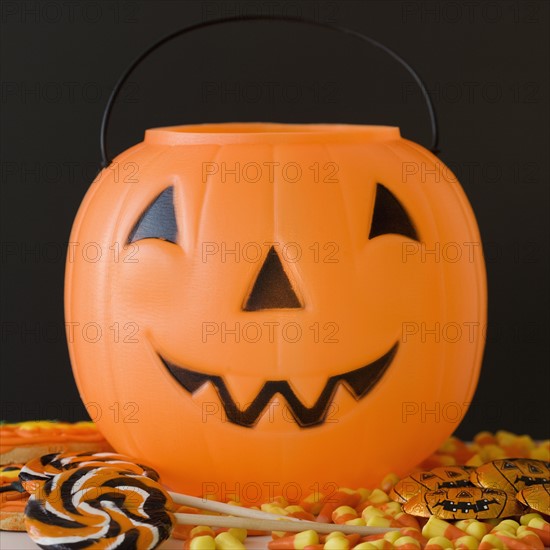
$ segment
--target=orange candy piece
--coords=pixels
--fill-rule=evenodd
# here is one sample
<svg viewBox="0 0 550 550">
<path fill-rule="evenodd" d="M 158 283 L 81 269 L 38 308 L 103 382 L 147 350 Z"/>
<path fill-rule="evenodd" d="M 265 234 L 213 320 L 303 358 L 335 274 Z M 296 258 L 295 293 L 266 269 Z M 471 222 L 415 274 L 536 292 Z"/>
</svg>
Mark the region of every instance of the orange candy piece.
<svg viewBox="0 0 550 550">
<path fill-rule="evenodd" d="M 361 499 L 361 495 L 353 490 L 345 488 L 340 488 L 329 497 L 321 509 L 316 519 L 317 522 L 325 523 L 331 522 L 333 513 L 339 506 L 347 506 L 354 507 L 358 505 Z"/>
</svg>

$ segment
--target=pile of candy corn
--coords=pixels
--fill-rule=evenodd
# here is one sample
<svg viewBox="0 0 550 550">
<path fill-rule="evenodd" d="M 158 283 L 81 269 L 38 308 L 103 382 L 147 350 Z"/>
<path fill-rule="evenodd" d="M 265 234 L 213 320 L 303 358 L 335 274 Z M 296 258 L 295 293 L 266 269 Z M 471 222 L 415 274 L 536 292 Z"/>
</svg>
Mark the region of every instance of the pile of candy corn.
<svg viewBox="0 0 550 550">
<path fill-rule="evenodd" d="M 399 528 L 391 532 L 363 537 L 336 532 L 323 536 L 312 530 L 295 533 L 271 532 L 272 541 L 268 545 L 270 550 L 304 549 L 309 550 L 389 550 L 394 548 L 404 550 L 441 550 L 448 549 L 479 550 L 499 549 L 524 550 L 550 548 L 550 525 L 548 516 L 543 513 L 530 511 L 513 519 L 499 519 L 447 521 L 435 517 L 423 518 L 404 513 L 400 503 L 391 500 L 389 494 L 399 478 L 390 472 L 377 488 L 341 488 L 330 496 L 315 492 L 297 503 L 287 502 L 281 495 L 258 507 L 263 511 L 289 517 L 340 524 Z M 504 431 L 494 433 L 480 432 L 470 444 L 452 436 L 430 457 L 418 466 L 417 470 L 429 470 L 443 466 L 464 465 L 476 467 L 497 459 L 512 458 L 532 459 L 546 462 L 550 460 L 550 441 L 537 442 L 527 435 L 520 436 Z M 177 538 L 184 539 L 183 548 L 191 550 L 225 550 L 242 549 L 247 536 L 265 534 L 238 529 L 212 529 L 206 526 L 178 526 L 173 534 Z M 199 513 L 195 508 L 182 507 L 180 511 Z M 241 504 L 235 501 L 228 501 L 232 504 Z"/>
</svg>

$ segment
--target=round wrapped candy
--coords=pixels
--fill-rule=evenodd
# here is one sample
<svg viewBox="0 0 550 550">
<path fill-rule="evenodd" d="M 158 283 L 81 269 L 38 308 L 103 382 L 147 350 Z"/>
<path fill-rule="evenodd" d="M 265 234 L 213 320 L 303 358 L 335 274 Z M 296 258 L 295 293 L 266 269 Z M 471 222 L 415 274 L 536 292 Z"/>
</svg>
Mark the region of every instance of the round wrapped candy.
<svg viewBox="0 0 550 550">
<path fill-rule="evenodd" d="M 389 496 L 394 500 L 400 502 L 405 502 L 420 492 L 427 490 L 430 491 L 442 488 L 472 486 L 470 478 L 473 468 L 468 466 L 449 466 L 447 467 L 438 467 L 428 471 L 424 471 L 416 472 L 400 480 L 390 491 Z"/>
<path fill-rule="evenodd" d="M 546 515 L 550 515 L 550 484 L 538 484 L 527 487 L 517 493 L 516 498 L 523 504 L 533 509 Z"/>
<path fill-rule="evenodd" d="M 530 459 L 517 458 L 515 459 L 500 459 L 481 465 L 472 472 L 470 479 L 475 485 L 482 487 L 500 489 L 516 493 L 527 487 L 532 485 L 550 483 L 550 463 L 545 461 Z"/>
</svg>

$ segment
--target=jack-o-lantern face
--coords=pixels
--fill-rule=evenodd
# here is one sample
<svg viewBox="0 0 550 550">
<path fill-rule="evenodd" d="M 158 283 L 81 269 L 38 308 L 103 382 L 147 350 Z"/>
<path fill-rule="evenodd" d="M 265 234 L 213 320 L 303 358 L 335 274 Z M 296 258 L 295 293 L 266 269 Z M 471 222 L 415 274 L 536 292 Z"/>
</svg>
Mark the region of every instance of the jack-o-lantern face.
<svg viewBox="0 0 550 550">
<path fill-rule="evenodd" d="M 550 463 L 545 461 L 530 459 L 498 459 L 480 466 L 471 473 L 471 481 L 478 486 L 490 488 L 500 488 L 507 491 L 516 492 L 533 485 L 550 483 Z"/>
<path fill-rule="evenodd" d="M 462 487 L 460 488 L 449 488 L 423 492 L 419 493 L 403 504 L 403 510 L 407 513 L 422 517 L 428 517 L 433 515 L 442 519 L 456 520 L 471 519 L 490 519 L 520 515 L 523 511 L 523 507 L 515 498 L 514 494 L 501 490 L 476 487 Z"/>
<path fill-rule="evenodd" d="M 401 139 L 395 128 L 335 126 L 244 125 L 189 127 L 148 131 L 145 142 L 117 158 L 116 167 L 137 165 L 137 182 L 114 183 L 115 171 L 105 170 L 91 189 L 74 224 L 72 242 L 97 243 L 111 258 L 87 263 L 77 254 L 67 267 L 66 313 L 69 323 L 99 322 L 107 335 L 118 326 L 118 339 L 104 337 L 99 343 L 76 337 L 69 344 L 78 385 L 93 417 L 117 451 L 141 458 L 159 470 L 163 479 L 176 488 L 197 492 L 220 490 L 222 484 L 254 484 L 264 492 L 263 483 L 294 484 L 304 492 L 315 483 L 357 486 L 377 482 L 389 471 L 404 473 L 437 447 L 462 418 L 475 386 L 482 353 L 485 298 L 483 260 L 472 244 L 479 243 L 475 222 L 457 183 L 429 153 Z M 354 449 L 345 472 L 333 466 L 334 450 Z M 461 261 L 440 254 L 448 242 L 465 252 Z M 418 171 L 440 170 L 438 181 L 429 182 Z M 465 331 L 459 339 L 444 330 L 452 325 Z M 119 244 L 119 261 L 112 261 L 113 242 Z M 124 407 L 115 420 L 112 407 Z M 478 336 L 472 336 L 472 324 L 478 325 Z"/>
<path fill-rule="evenodd" d="M 466 487 L 473 486 L 470 476 L 474 467 L 466 466 L 448 466 L 435 468 L 430 471 L 424 471 L 416 472 L 400 480 L 390 491 L 389 496 L 394 500 L 400 502 L 405 502 L 417 494 L 423 491 L 431 491 L 443 488 Z"/>
<path fill-rule="evenodd" d="M 398 348 L 396 342 L 386 354 L 362 367 L 331 376 L 326 382 L 314 404 L 308 408 L 293 391 L 291 380 L 272 380 L 264 381 L 260 391 L 244 409 L 240 409 L 223 377 L 197 371 L 171 362 L 159 354 L 162 361 L 171 374 L 186 391 L 193 394 L 207 383 L 211 384 L 217 392 L 228 421 L 247 427 L 253 427 L 278 393 L 283 398 L 292 416 L 301 427 L 313 427 L 325 421 L 334 397 L 340 385 L 346 389 L 356 401 L 364 398 L 374 387 L 389 367 Z M 271 246 L 268 251 L 250 291 L 243 301 L 242 310 L 251 312 L 286 309 L 302 309 L 306 307 L 298 296 L 287 275 L 275 247 Z M 130 244 L 145 239 L 159 239 L 177 245 L 178 227 L 173 202 L 173 187 L 169 187 L 160 194 L 142 214 L 127 239 Z M 418 240 L 416 231 L 404 208 L 390 191 L 381 184 L 377 184 L 372 219 L 370 226 L 369 239 L 388 234 L 402 235 L 412 240 Z"/>
</svg>

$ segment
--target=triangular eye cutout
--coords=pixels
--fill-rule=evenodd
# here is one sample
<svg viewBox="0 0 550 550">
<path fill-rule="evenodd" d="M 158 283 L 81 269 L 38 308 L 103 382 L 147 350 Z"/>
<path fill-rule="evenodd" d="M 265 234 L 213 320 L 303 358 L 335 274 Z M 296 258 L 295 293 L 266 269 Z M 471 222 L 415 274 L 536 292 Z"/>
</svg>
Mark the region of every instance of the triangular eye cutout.
<svg viewBox="0 0 550 550">
<path fill-rule="evenodd" d="M 460 472 L 452 471 L 448 471 L 446 470 L 445 472 L 447 476 L 447 477 L 452 478 L 461 476 L 462 474 L 458 473 Z"/>
<path fill-rule="evenodd" d="M 518 469 L 518 468 L 515 463 L 505 461 L 502 466 L 503 471 L 504 470 L 513 469 Z"/>
<path fill-rule="evenodd" d="M 422 473 L 420 477 L 422 481 L 423 480 L 426 480 L 434 478 L 435 476 L 434 474 L 427 472 L 426 473 Z"/>
<path fill-rule="evenodd" d="M 142 239 L 155 238 L 164 240 L 173 243 L 177 243 L 178 232 L 173 201 L 173 187 L 168 187 L 148 206 L 139 219 L 130 233 L 127 242 L 132 243 Z"/>
<path fill-rule="evenodd" d="M 378 183 L 376 189 L 375 203 L 370 230 L 369 239 L 386 234 L 399 234 L 414 240 L 418 240 L 418 236 L 413 224 L 409 216 L 404 208 L 397 198 L 383 185 Z"/>
<path fill-rule="evenodd" d="M 280 259 L 273 245 L 270 249 L 257 277 L 253 287 L 243 307 L 243 311 L 255 311 L 269 309 L 294 308 L 299 310 L 302 306 L 284 270 Z"/>
<path fill-rule="evenodd" d="M 528 468 L 530 473 L 538 474 L 542 474 L 543 472 L 539 467 L 531 463 L 528 463 Z"/>
</svg>

